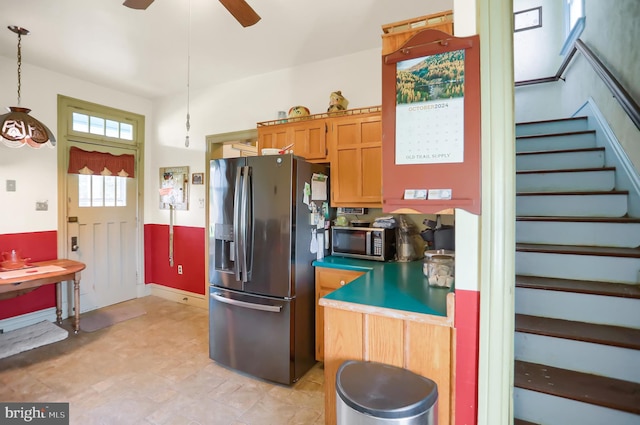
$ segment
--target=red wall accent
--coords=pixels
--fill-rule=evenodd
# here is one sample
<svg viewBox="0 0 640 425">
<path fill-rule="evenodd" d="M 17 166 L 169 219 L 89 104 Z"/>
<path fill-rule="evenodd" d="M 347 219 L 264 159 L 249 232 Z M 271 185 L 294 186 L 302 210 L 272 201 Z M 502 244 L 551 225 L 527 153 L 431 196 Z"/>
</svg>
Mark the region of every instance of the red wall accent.
<svg viewBox="0 0 640 425">
<path fill-rule="evenodd" d="M 205 260 L 204 256 L 205 250 L 205 228 L 196 227 L 174 226 L 174 267 L 169 266 L 169 226 L 158 224 L 145 224 L 144 229 L 145 271 L 145 283 L 153 283 L 198 294 L 204 295 L 206 286 L 205 277 Z M 179 264 L 183 266 L 183 274 L 179 275 L 176 268 Z"/>
<path fill-rule="evenodd" d="M 57 258 L 57 231 L 38 232 L 9 234 L 0 234 L 0 252 L 5 252 L 14 249 L 18 250 L 22 257 L 30 258 L 32 262 L 51 260 Z M 55 293 L 55 285 L 46 285 L 28 293 L 14 298 L 4 300 L 0 300 L 0 319 L 8 318 L 56 306 Z"/>
<path fill-rule="evenodd" d="M 477 424 L 478 370 L 479 325 L 480 295 L 479 291 L 455 290 L 455 309 L 456 349 L 456 400 L 455 415 L 456 425 L 473 425 Z"/>
</svg>

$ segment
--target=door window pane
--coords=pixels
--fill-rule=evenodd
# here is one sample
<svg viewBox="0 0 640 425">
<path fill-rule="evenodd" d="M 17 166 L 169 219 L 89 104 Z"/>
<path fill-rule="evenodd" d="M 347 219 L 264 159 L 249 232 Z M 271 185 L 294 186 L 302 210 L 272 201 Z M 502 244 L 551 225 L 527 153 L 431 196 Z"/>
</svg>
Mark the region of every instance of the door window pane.
<svg viewBox="0 0 640 425">
<path fill-rule="evenodd" d="M 78 204 L 79 202 L 79 207 L 91 207 L 91 175 L 78 175 L 78 181 L 79 187 L 78 191 L 79 195 Z"/>
<path fill-rule="evenodd" d="M 116 177 L 112 176 L 104 176 L 104 206 L 108 207 L 109 206 L 115 206 L 116 202 L 115 203 L 116 197 L 116 186 L 115 181 Z"/>
<path fill-rule="evenodd" d="M 89 132 L 89 119 L 88 115 L 74 112 L 72 115 L 72 130 L 80 132 Z"/>
<path fill-rule="evenodd" d="M 106 120 L 106 124 L 105 122 L 106 128 L 106 136 L 116 138 L 120 137 L 119 136 L 119 123 L 116 121 L 110 120 Z"/>
<path fill-rule="evenodd" d="M 103 206 L 104 202 L 103 180 L 103 176 L 92 176 L 92 206 L 96 207 Z"/>
<path fill-rule="evenodd" d="M 91 116 L 90 119 L 90 133 L 92 134 L 103 135 L 105 134 L 104 127 L 104 119 L 97 117 Z"/>
<path fill-rule="evenodd" d="M 133 126 L 130 124 L 124 123 L 120 123 L 120 138 L 122 139 L 129 140 L 133 140 Z"/>
<path fill-rule="evenodd" d="M 127 197 L 126 196 L 127 178 L 123 177 L 116 177 L 116 206 L 125 206 L 127 205 L 126 201 Z"/>
<path fill-rule="evenodd" d="M 127 177 L 91 175 L 84 175 L 80 174 L 78 177 L 78 207 L 108 207 L 127 206 Z"/>
</svg>

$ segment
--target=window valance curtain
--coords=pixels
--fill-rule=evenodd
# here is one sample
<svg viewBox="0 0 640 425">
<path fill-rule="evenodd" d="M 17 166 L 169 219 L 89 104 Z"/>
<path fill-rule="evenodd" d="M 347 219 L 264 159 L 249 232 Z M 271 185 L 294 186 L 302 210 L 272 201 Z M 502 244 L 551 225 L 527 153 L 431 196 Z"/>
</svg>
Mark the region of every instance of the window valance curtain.
<svg viewBox="0 0 640 425">
<path fill-rule="evenodd" d="M 70 147 L 68 174 L 75 174 L 112 175 L 134 178 L 135 163 L 135 159 L 134 155 L 130 154 L 115 155 L 108 153 L 92 151 L 86 151 L 76 147 Z"/>
</svg>

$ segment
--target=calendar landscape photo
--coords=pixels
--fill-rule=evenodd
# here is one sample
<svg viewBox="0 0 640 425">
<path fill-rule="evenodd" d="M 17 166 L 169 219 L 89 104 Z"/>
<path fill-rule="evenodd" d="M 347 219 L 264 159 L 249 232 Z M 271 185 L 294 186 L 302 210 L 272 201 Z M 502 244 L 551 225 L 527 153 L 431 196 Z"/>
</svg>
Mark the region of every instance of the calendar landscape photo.
<svg viewBox="0 0 640 425">
<path fill-rule="evenodd" d="M 464 50 L 458 50 L 400 62 L 397 64 L 396 83 L 396 104 L 403 104 L 464 97 Z"/>
</svg>

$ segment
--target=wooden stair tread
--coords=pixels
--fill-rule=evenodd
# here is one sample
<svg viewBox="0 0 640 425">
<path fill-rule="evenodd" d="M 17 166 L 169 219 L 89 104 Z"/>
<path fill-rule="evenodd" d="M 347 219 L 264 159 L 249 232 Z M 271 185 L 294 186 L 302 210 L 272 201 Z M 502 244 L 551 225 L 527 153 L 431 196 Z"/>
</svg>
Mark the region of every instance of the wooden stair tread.
<svg viewBox="0 0 640 425">
<path fill-rule="evenodd" d="M 640 415 L 640 384 L 632 382 L 557 368 L 545 365 L 515 360 L 515 367 L 514 386 L 529 390 L 600 406 Z"/>
<path fill-rule="evenodd" d="M 586 223 L 590 222 L 597 223 L 640 223 L 640 218 L 636 217 L 584 217 L 552 216 L 518 216 L 515 221 L 532 221 L 555 222 L 582 222 Z"/>
<path fill-rule="evenodd" d="M 640 248 L 603 247 L 595 246 L 555 245 L 516 243 L 516 252 L 535 252 L 546 253 L 569 254 L 580 255 L 603 256 L 623 257 L 628 258 L 640 258 Z"/>
<path fill-rule="evenodd" d="M 612 191 L 575 191 L 553 192 L 517 192 L 515 196 L 539 196 L 543 195 L 548 196 L 556 196 L 579 195 L 628 195 L 629 191 L 610 190 Z"/>
<path fill-rule="evenodd" d="M 587 168 L 565 169 L 549 169 L 529 170 L 517 171 L 516 174 L 522 174 L 520 175 L 529 174 L 538 174 L 561 173 L 591 172 L 615 171 L 617 169 L 614 167 L 600 167 L 596 168 Z"/>
<path fill-rule="evenodd" d="M 529 140 L 548 137 L 563 136 L 581 135 L 586 134 L 595 134 L 595 130 L 580 130 L 582 131 L 559 132 L 540 134 L 528 135 L 516 136 L 516 140 Z"/>
<path fill-rule="evenodd" d="M 513 424 L 516 425 L 539 425 L 539 424 L 532 422 L 516 418 L 514 418 L 514 420 Z"/>
<path fill-rule="evenodd" d="M 606 148 L 602 147 L 594 147 L 590 148 L 582 148 L 568 149 L 548 150 L 534 151 L 516 152 L 516 156 L 535 155 L 547 154 L 566 153 L 570 153 L 591 152 L 600 151 L 604 152 Z"/>
<path fill-rule="evenodd" d="M 618 283 L 578 280 L 517 275 L 516 278 L 516 287 L 533 289 L 550 290 L 564 292 L 570 292 L 593 295 L 612 296 L 627 298 L 640 299 L 640 285 L 634 285 Z"/>
<path fill-rule="evenodd" d="M 640 329 L 627 328 L 618 326 L 604 325 L 527 315 L 520 314 L 516 314 L 515 321 L 515 328 L 517 332 L 568 339 L 576 341 L 580 341 L 631 349 L 640 350 Z"/>
</svg>

